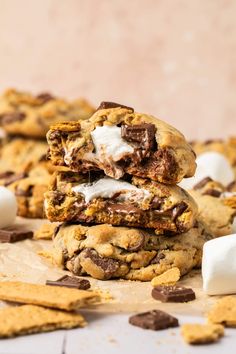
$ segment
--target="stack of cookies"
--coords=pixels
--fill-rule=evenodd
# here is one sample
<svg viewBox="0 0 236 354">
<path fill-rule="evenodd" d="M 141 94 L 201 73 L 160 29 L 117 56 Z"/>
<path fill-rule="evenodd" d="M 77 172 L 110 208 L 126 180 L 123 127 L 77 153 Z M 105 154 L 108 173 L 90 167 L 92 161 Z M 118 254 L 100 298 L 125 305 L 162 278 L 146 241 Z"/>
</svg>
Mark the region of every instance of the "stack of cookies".
<svg viewBox="0 0 236 354">
<path fill-rule="evenodd" d="M 57 98 L 48 93 L 44 93 L 34 96 L 32 94 L 9 89 L 0 98 L 0 125 L 6 135 L 1 141 L 0 152 L 0 184 L 7 186 L 14 191 L 17 198 L 18 206 L 18 215 L 33 218 L 42 218 L 44 214 L 43 209 L 43 195 L 47 188 L 49 181 L 50 175 L 54 169 L 46 158 L 47 151 L 46 134 L 51 124 L 61 121 L 83 119 L 90 117 L 94 110 L 84 99 L 68 102 L 66 100 Z"/>
<path fill-rule="evenodd" d="M 123 278 L 127 279 L 147 281 L 173 267 L 178 267 L 181 274 L 185 274 L 193 268 L 201 264 L 202 244 L 210 237 L 203 223 L 197 219 L 197 206 L 192 197 L 177 185 L 183 178 L 193 176 L 196 166 L 194 153 L 182 134 L 164 122 L 149 115 L 134 112 L 132 108 L 110 102 L 103 102 L 91 118 L 87 120 L 61 123 L 52 126 L 47 135 L 49 146 L 49 156 L 53 165 L 60 166 L 60 171 L 55 172 L 48 191 L 45 195 L 45 209 L 48 219 L 53 222 L 63 222 L 55 231 L 53 256 L 56 263 L 78 275 L 88 274 L 97 279 Z"/>
</svg>

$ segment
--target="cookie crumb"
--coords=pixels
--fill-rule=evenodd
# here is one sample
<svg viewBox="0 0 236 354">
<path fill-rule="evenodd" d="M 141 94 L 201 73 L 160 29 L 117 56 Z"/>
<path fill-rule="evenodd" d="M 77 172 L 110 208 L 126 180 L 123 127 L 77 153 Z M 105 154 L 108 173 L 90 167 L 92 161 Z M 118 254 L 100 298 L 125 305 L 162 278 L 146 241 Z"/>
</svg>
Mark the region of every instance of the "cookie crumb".
<svg viewBox="0 0 236 354">
<path fill-rule="evenodd" d="M 179 268 L 175 267 L 173 267 L 160 275 L 155 277 L 151 280 L 151 285 L 154 287 L 161 285 L 174 285 L 179 280 L 181 275 L 180 272 Z"/>
<path fill-rule="evenodd" d="M 220 337 L 224 336 L 224 328 L 222 325 L 214 324 L 184 324 L 181 328 L 181 333 L 185 341 L 189 344 L 203 344 L 212 343 L 218 341 Z"/>
</svg>

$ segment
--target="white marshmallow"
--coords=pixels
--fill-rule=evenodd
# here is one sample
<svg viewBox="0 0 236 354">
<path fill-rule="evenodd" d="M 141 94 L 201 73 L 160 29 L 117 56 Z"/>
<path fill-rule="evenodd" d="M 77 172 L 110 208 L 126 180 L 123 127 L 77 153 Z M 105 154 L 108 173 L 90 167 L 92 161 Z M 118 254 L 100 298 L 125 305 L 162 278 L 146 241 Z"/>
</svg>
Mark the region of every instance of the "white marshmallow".
<svg viewBox="0 0 236 354">
<path fill-rule="evenodd" d="M 204 244 L 203 253 L 202 267 L 203 287 L 204 291 L 209 295 L 219 295 L 236 293 L 236 234 L 226 236 L 214 239 L 209 241 Z"/>
<path fill-rule="evenodd" d="M 127 144 L 127 143 L 121 136 L 121 128 L 116 126 L 111 126 L 105 125 L 100 127 L 99 125 L 96 129 L 91 132 L 92 139 L 96 150 L 95 154 L 97 158 L 103 160 L 105 152 L 107 158 L 112 158 L 113 161 L 117 161 L 123 156 L 128 153 L 133 153 L 134 149 L 131 145 Z"/>
<path fill-rule="evenodd" d="M 196 184 L 206 177 L 210 177 L 214 180 L 226 185 L 234 180 L 234 174 L 229 162 L 223 155 L 217 152 L 207 152 L 198 156 L 196 160 L 197 166 L 196 172 L 194 177 L 182 180 L 180 186 L 185 189 L 192 189 L 195 184 Z"/>
<path fill-rule="evenodd" d="M 9 190 L 7 188 L 3 187 L 0 186 L 0 227 L 3 228 L 9 226 L 13 224 L 16 217 L 17 211 L 17 204 L 15 195 Z"/>
<path fill-rule="evenodd" d="M 105 177 L 91 184 L 84 183 L 74 187 L 72 189 L 74 192 L 83 194 L 85 199 L 86 204 L 93 199 L 98 197 L 105 198 L 111 198 L 117 193 L 122 192 L 122 194 L 116 199 L 121 201 L 129 199 L 142 201 L 150 196 L 150 194 L 147 190 L 138 188 L 130 183 L 121 180 L 117 180 L 107 177 Z"/>
</svg>

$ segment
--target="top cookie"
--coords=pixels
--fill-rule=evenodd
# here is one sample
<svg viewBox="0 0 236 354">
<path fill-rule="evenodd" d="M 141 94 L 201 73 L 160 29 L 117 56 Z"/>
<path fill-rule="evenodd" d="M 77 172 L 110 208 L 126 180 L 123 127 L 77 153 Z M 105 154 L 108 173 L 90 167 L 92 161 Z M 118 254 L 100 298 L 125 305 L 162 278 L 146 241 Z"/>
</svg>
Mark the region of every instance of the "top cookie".
<svg viewBox="0 0 236 354">
<path fill-rule="evenodd" d="M 44 93 L 34 96 L 29 93 L 22 92 L 12 89 L 8 89 L 0 98 L 0 124 L 7 133 L 11 135 L 19 135 L 37 138 L 44 138 L 51 125 L 61 121 L 70 121 L 80 119 L 87 119 L 93 114 L 94 110 L 86 100 L 80 99 L 70 102 L 55 97 L 48 93 Z"/>
<path fill-rule="evenodd" d="M 195 159 L 195 155 L 191 147 L 180 132 L 166 123 L 152 116 L 135 112 L 132 108 L 109 102 L 103 102 L 98 109 L 90 119 L 85 121 L 71 122 L 65 122 L 54 125 L 48 133 L 47 137 L 50 149 L 49 155 L 54 165 L 68 166 L 72 171 L 83 173 L 92 170 L 103 170 L 105 174 L 113 178 L 118 179 L 122 177 L 125 173 L 169 184 L 175 184 L 181 181 L 185 177 L 189 177 L 193 176 L 196 168 Z"/>
</svg>

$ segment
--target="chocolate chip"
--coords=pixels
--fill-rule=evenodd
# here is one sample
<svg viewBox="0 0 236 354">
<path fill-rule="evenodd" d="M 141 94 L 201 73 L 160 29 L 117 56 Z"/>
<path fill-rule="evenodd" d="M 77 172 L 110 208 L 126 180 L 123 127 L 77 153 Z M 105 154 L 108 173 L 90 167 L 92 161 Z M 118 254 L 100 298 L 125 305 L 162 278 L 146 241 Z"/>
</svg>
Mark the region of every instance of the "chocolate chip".
<svg viewBox="0 0 236 354">
<path fill-rule="evenodd" d="M 107 210 L 111 213 L 131 214 L 139 214 L 141 213 L 141 209 L 131 205 L 119 204 L 120 203 L 115 204 L 111 203 L 107 203 Z"/>
<path fill-rule="evenodd" d="M 0 179 L 3 179 L 8 178 L 14 174 L 14 172 L 12 171 L 7 171 L 0 173 Z"/>
<path fill-rule="evenodd" d="M 43 93 L 42 93 L 36 96 L 36 98 L 40 100 L 42 103 L 43 104 L 48 102 L 49 101 L 54 99 L 54 95 L 53 97 L 50 93 L 45 93 L 47 92 Z"/>
<path fill-rule="evenodd" d="M 152 259 L 151 264 L 159 264 L 161 259 L 164 259 L 165 257 L 166 256 L 162 253 L 159 253 Z"/>
<path fill-rule="evenodd" d="M 1 229 L 0 232 L 0 243 L 12 243 L 20 241 L 31 238 L 33 237 L 33 233 L 32 231 L 28 231 L 15 229 L 8 229 L 10 230 L 5 229 Z"/>
<path fill-rule="evenodd" d="M 175 221 L 179 216 L 183 214 L 183 213 L 187 208 L 188 207 L 186 203 L 182 201 L 182 202 L 175 207 L 173 208 L 172 213 L 172 220 Z"/>
<path fill-rule="evenodd" d="M 27 177 L 28 176 L 27 173 L 23 172 L 22 173 L 12 174 L 6 179 L 5 180 L 4 182 L 4 186 L 7 186 L 17 181 Z"/>
<path fill-rule="evenodd" d="M 133 112 L 134 112 L 134 109 L 130 107 L 117 103 L 114 102 L 102 101 L 96 111 L 104 109 L 118 108 L 118 107 L 127 109 Z"/>
<path fill-rule="evenodd" d="M 3 125 L 8 124 L 10 124 L 14 122 L 19 121 L 19 122 L 24 120 L 26 116 L 25 113 L 21 112 L 14 112 L 10 113 L 7 113 L 2 115 L 2 123 Z"/>
<path fill-rule="evenodd" d="M 70 288 L 74 288 L 82 290 L 86 290 L 90 288 L 90 283 L 88 280 L 70 276 L 66 275 L 62 277 L 55 281 L 48 280 L 46 281 L 46 285 L 55 286 L 62 286 Z"/>
<path fill-rule="evenodd" d="M 204 195 L 209 195 L 213 197 L 217 197 L 216 198 L 220 197 L 222 192 L 218 190 L 211 188 L 208 189 L 201 194 Z"/>
<path fill-rule="evenodd" d="M 221 139 L 209 139 L 205 141 L 204 144 L 207 145 L 214 143 L 221 143 L 225 142 Z"/>
<path fill-rule="evenodd" d="M 181 302 L 179 303 L 195 300 L 196 297 L 194 292 L 191 288 L 187 288 L 178 286 L 166 286 L 162 285 L 164 286 L 159 286 L 155 287 L 152 291 L 152 296 L 154 299 L 159 300 L 162 302 Z"/>
<path fill-rule="evenodd" d="M 19 197 L 31 197 L 33 194 L 33 186 L 29 186 L 26 190 L 23 190 L 19 188 L 16 188 L 15 195 Z"/>
<path fill-rule="evenodd" d="M 232 191 L 236 190 L 236 181 L 231 181 L 233 182 L 229 183 L 227 187 L 226 186 L 227 191 L 233 192 Z"/>
<path fill-rule="evenodd" d="M 153 149 L 156 143 L 155 139 L 156 127 L 154 124 L 150 124 L 144 123 L 143 124 L 135 125 L 122 125 L 121 128 L 121 137 L 127 141 L 130 142 L 142 144 L 141 147 L 143 149 L 149 149 L 149 150 Z"/>
<path fill-rule="evenodd" d="M 208 183 L 213 181 L 210 177 L 206 177 L 203 179 L 192 188 L 195 190 L 197 190 L 202 188 Z"/>
<path fill-rule="evenodd" d="M 140 230 L 140 237 L 136 243 L 137 244 L 133 244 L 133 245 L 128 247 L 127 250 L 130 252 L 136 252 L 140 250 L 140 248 L 141 250 L 145 242 L 145 236 Z"/>
<path fill-rule="evenodd" d="M 104 279 L 110 279 L 112 276 L 118 269 L 120 265 L 119 261 L 115 260 L 111 258 L 105 258 L 100 256 L 94 249 L 88 248 L 81 252 L 80 256 L 86 258 L 90 258 L 90 259 L 96 266 L 101 268 L 104 273 Z"/>
<path fill-rule="evenodd" d="M 144 329 L 159 330 L 166 329 L 172 327 L 177 327 L 179 326 L 178 319 L 174 317 L 163 311 L 157 310 L 153 310 L 151 311 L 134 315 L 129 318 L 129 323 L 133 325 Z"/>
</svg>

